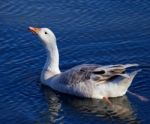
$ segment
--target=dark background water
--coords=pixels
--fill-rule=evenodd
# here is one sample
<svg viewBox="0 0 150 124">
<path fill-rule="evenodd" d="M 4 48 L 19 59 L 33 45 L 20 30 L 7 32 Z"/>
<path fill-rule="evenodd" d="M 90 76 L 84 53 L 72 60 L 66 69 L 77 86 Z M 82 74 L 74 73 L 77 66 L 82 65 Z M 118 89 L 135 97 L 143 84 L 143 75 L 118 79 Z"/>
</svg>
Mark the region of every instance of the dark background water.
<svg viewBox="0 0 150 124">
<path fill-rule="evenodd" d="M 142 66 L 138 67 L 144 69 L 136 77 L 130 89 L 132 91 L 148 98 L 150 98 L 150 80 L 149 76 L 150 72 L 150 22 L 150 0 L 128 0 L 124 1 L 120 0 L 69 0 L 50 0 L 25 0 L 7 0 L 3 1 L 1 0 L 0 3 L 0 123 L 5 124 L 49 124 L 53 123 L 68 124 L 97 124 L 101 123 L 105 124 L 128 123 L 141 123 L 148 124 L 150 121 L 150 102 L 143 102 L 128 93 L 126 96 L 120 98 L 112 99 L 113 106 L 109 106 L 101 100 L 82 99 L 70 96 L 63 95 L 49 89 L 40 85 L 40 74 L 46 58 L 45 51 L 43 47 L 35 36 L 34 36 L 27 30 L 28 26 L 47 27 L 52 29 L 56 35 L 60 56 L 60 66 L 61 70 L 66 70 L 76 65 L 86 63 L 108 64 L 129 63 L 138 63 Z"/>
</svg>

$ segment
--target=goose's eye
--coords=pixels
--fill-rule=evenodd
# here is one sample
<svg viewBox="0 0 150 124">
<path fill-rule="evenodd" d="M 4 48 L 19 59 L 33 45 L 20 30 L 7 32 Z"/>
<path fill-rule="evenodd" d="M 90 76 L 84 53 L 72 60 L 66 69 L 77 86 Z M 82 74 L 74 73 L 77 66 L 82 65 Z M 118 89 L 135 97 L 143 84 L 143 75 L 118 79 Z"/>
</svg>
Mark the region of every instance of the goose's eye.
<svg viewBox="0 0 150 124">
<path fill-rule="evenodd" d="M 45 34 L 48 34 L 46 31 Z"/>
</svg>

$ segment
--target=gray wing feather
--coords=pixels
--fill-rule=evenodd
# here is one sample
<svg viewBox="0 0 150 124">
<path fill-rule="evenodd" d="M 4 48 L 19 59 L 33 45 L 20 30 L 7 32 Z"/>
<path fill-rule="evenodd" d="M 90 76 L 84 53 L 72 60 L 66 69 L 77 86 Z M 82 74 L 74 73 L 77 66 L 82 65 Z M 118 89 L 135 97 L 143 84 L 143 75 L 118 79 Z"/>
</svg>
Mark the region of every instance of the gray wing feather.
<svg viewBox="0 0 150 124">
<path fill-rule="evenodd" d="M 125 74 L 127 68 L 131 67 L 138 66 L 138 64 L 127 64 L 123 65 L 119 64 L 120 65 L 113 65 L 103 66 L 99 68 L 97 68 L 92 72 L 94 73 L 93 76 L 92 74 L 93 80 L 96 76 L 97 80 L 99 76 L 99 81 L 102 81 L 112 79 L 112 77 L 120 76 L 124 77 L 129 78 L 129 76 L 126 72 Z"/>
<path fill-rule="evenodd" d="M 92 80 L 100 83 L 100 82 L 104 81 L 102 82 L 116 78 L 118 76 L 126 77 L 127 78 L 129 77 L 128 74 L 125 73 L 126 69 L 130 67 L 137 66 L 138 66 L 137 64 L 133 64 L 119 65 L 115 65 L 103 66 L 95 64 L 86 64 L 78 66 L 77 66 L 73 68 L 68 70 L 69 71 L 64 72 L 60 75 L 61 77 L 61 82 L 66 83 L 72 84 L 76 84 L 82 82 L 88 82 L 88 80 Z"/>
<path fill-rule="evenodd" d="M 72 84 L 76 84 L 80 82 L 85 82 L 90 79 L 91 74 L 96 68 L 100 67 L 100 65 L 92 64 L 84 64 L 82 65 L 76 66 L 64 72 L 60 75 L 61 77 L 61 82 L 66 83 Z"/>
</svg>

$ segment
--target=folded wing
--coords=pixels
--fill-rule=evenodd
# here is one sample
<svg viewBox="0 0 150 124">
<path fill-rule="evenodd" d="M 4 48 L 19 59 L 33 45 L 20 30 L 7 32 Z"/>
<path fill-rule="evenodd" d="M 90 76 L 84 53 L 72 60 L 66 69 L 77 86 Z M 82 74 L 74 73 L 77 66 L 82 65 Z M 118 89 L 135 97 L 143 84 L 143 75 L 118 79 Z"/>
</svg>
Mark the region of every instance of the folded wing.
<svg viewBox="0 0 150 124">
<path fill-rule="evenodd" d="M 124 77 L 129 78 L 129 76 L 126 72 L 126 69 L 130 67 L 137 66 L 139 65 L 137 64 L 126 64 L 124 65 L 120 64 L 118 65 L 114 65 L 104 66 L 94 69 L 91 75 L 91 79 L 95 81 L 104 81 L 114 78 L 118 76 L 120 76 Z"/>
<path fill-rule="evenodd" d="M 124 64 L 115 65 L 111 65 L 105 66 L 89 64 L 85 64 L 83 65 L 77 66 L 61 74 L 61 82 L 66 83 L 72 84 L 76 84 L 82 82 L 94 81 L 98 83 L 104 82 L 108 82 L 106 81 L 119 77 L 117 76 L 121 76 L 124 77 L 129 78 L 129 76 L 126 72 L 126 69 L 130 67 L 137 66 L 139 65 L 137 64 L 128 64 L 122 65 Z"/>
</svg>

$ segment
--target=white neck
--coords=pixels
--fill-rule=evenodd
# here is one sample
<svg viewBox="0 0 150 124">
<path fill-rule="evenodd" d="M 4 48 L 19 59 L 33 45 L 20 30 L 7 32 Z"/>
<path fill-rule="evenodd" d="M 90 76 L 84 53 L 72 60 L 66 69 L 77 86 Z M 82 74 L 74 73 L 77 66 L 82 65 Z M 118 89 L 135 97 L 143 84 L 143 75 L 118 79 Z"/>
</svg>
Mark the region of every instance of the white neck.
<svg viewBox="0 0 150 124">
<path fill-rule="evenodd" d="M 59 55 L 57 46 L 56 41 L 46 46 L 47 54 L 47 59 L 43 69 L 42 74 L 41 73 L 42 78 L 46 79 L 51 77 L 55 75 L 60 73 L 59 64 Z"/>
</svg>

